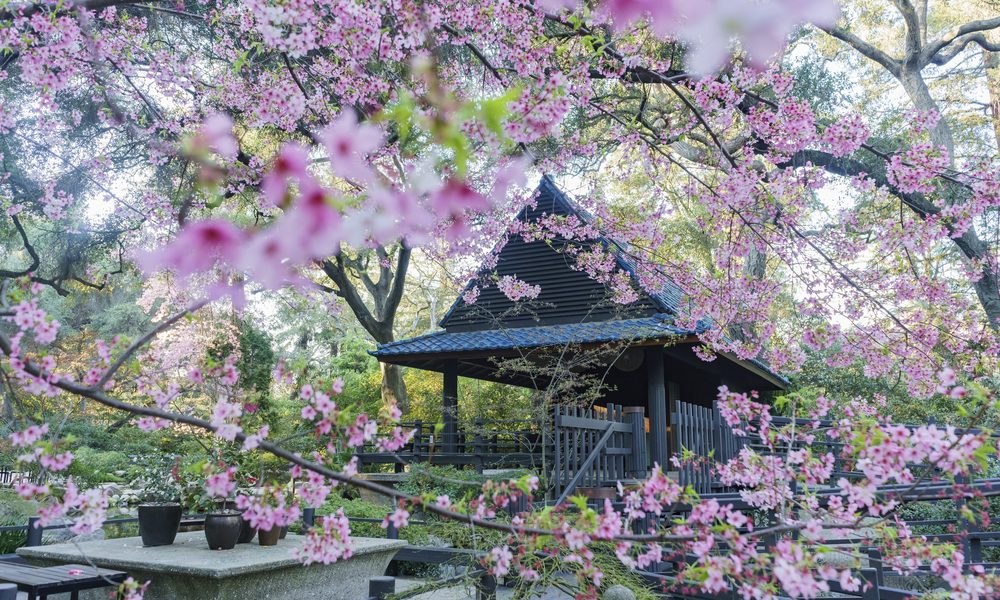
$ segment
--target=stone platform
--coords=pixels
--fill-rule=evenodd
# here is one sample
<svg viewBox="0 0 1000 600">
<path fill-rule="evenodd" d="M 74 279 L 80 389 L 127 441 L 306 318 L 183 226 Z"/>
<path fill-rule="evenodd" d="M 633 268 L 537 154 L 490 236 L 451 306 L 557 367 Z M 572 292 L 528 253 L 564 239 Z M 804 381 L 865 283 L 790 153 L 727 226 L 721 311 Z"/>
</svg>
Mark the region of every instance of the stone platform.
<svg viewBox="0 0 1000 600">
<path fill-rule="evenodd" d="M 169 546 L 143 547 L 139 537 L 19 548 L 17 552 L 33 565 L 42 566 L 91 562 L 97 566 L 127 572 L 138 581 L 152 581 L 145 598 L 149 600 L 237 600 L 260 599 L 291 600 L 295 599 L 354 600 L 367 597 L 369 578 L 383 574 L 390 560 L 405 541 L 379 538 L 354 538 L 354 555 L 349 559 L 332 564 L 303 566 L 291 556 L 291 550 L 301 546 L 305 537 L 290 534 L 276 546 L 262 547 L 255 543 L 237 545 L 233 550 L 214 551 L 209 549 L 203 531 L 178 533 L 175 543 Z M 89 595 L 81 593 L 80 600 L 107 600 L 105 591 Z"/>
</svg>

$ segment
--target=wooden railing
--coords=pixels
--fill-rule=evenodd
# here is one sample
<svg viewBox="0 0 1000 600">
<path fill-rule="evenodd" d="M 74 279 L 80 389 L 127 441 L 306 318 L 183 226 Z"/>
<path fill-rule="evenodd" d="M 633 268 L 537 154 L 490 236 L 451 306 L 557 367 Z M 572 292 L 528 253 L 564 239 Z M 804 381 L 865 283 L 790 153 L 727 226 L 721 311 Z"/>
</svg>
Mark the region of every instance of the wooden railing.
<svg viewBox="0 0 1000 600">
<path fill-rule="evenodd" d="M 358 449 L 357 455 L 361 464 L 391 464 L 401 468 L 406 464 L 423 463 L 463 466 L 473 466 L 481 471 L 485 468 L 540 468 L 543 453 L 544 433 L 535 421 L 528 420 L 476 420 L 460 424 L 456 433 L 447 433 L 435 423 L 416 421 L 400 423 L 403 428 L 414 432 L 412 441 L 396 452 L 386 452 L 379 449 L 376 443 L 369 443 Z"/>
</svg>

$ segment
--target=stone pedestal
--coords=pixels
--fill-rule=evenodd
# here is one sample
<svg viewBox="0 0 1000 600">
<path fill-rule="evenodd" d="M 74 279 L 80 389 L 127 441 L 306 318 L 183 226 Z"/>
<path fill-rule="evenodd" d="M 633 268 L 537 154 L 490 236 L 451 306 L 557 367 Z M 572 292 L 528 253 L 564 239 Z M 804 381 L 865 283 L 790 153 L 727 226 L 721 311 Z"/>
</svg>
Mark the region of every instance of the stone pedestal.
<svg viewBox="0 0 1000 600">
<path fill-rule="evenodd" d="M 304 537 L 290 534 L 276 546 L 262 547 L 255 543 L 238 545 L 234 550 L 214 551 L 209 549 L 203 532 L 178 533 L 176 542 L 171 546 L 143 547 L 139 537 L 90 542 L 19 548 L 18 553 L 32 564 L 40 566 L 91 562 L 97 566 L 126 572 L 140 582 L 148 580 L 152 582 L 145 596 L 146 600 L 242 600 L 266 598 L 276 600 L 310 599 L 353 600 L 367 597 L 369 578 L 383 574 L 390 560 L 405 541 L 376 538 L 354 538 L 354 555 L 349 559 L 332 564 L 303 566 L 291 556 L 291 551 L 301 546 Z M 107 590 L 81 594 L 81 600 L 107 600 Z"/>
<path fill-rule="evenodd" d="M 410 477 L 410 473 L 359 473 L 355 477 L 370 481 L 395 489 L 398 484 L 405 481 Z M 358 487 L 357 490 L 362 500 L 373 503 L 386 505 L 388 507 L 395 507 L 395 503 L 392 498 Z"/>
</svg>

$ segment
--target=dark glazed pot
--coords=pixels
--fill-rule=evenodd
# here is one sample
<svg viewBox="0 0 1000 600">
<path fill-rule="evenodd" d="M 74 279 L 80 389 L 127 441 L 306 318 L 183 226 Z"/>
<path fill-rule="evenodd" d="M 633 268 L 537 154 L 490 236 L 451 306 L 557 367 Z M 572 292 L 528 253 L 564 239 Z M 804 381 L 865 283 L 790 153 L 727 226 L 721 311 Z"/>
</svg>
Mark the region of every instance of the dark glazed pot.
<svg viewBox="0 0 1000 600">
<path fill-rule="evenodd" d="M 228 550 L 234 548 L 239 537 L 243 520 L 241 512 L 233 511 L 220 511 L 207 514 L 205 520 L 205 534 L 210 549 L 217 550 Z"/>
<path fill-rule="evenodd" d="M 285 539 L 288 532 L 288 526 L 282 526 L 280 532 L 279 539 Z"/>
<path fill-rule="evenodd" d="M 280 527 L 272 527 L 270 531 L 258 530 L 258 540 L 260 546 L 272 546 L 276 545 L 280 537 Z"/>
<path fill-rule="evenodd" d="M 139 531 L 144 546 L 158 546 L 169 545 L 174 542 L 180 523 L 182 513 L 181 504 L 166 502 L 164 503 L 147 503 L 139 505 L 138 512 Z"/>
<path fill-rule="evenodd" d="M 241 529 L 237 543 L 239 544 L 248 543 L 252 541 L 257 532 L 257 529 L 253 528 L 249 522 L 241 517 Z"/>
</svg>

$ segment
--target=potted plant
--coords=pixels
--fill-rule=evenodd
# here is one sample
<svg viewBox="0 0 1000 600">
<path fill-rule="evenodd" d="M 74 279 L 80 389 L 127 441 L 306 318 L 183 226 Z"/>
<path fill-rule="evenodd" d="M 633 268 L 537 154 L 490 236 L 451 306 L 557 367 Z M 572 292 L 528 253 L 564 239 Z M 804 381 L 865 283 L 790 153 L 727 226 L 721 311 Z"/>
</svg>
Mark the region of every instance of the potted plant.
<svg viewBox="0 0 1000 600">
<path fill-rule="evenodd" d="M 244 517 L 258 532 L 258 541 L 261 546 L 267 546 L 276 545 L 282 536 L 282 530 L 297 519 L 300 514 L 299 506 L 294 500 L 294 496 L 278 484 L 266 484 L 253 490 L 252 495 L 240 495 L 237 499 L 237 505 L 244 510 Z"/>
<path fill-rule="evenodd" d="M 206 514 L 205 523 L 205 534 L 210 550 L 229 550 L 235 547 L 239 538 L 243 520 L 241 511 L 233 509 L 220 509 Z"/>
<path fill-rule="evenodd" d="M 160 464 L 156 464 L 147 467 L 134 482 L 143 500 L 138 506 L 138 514 L 139 532 L 144 546 L 159 546 L 172 544 L 176 538 L 182 515 L 182 508 L 179 502 L 181 491 L 176 468 L 165 468 L 170 464 L 161 460 Z"/>
<path fill-rule="evenodd" d="M 230 507 L 232 503 L 229 497 L 235 489 L 233 477 L 237 468 L 223 464 L 210 464 L 204 465 L 202 471 L 206 475 L 201 493 L 197 495 L 196 503 L 208 506 L 205 521 L 204 531 L 209 548 L 213 550 L 228 550 L 235 547 L 239 539 L 243 521 L 241 511 Z"/>
</svg>

